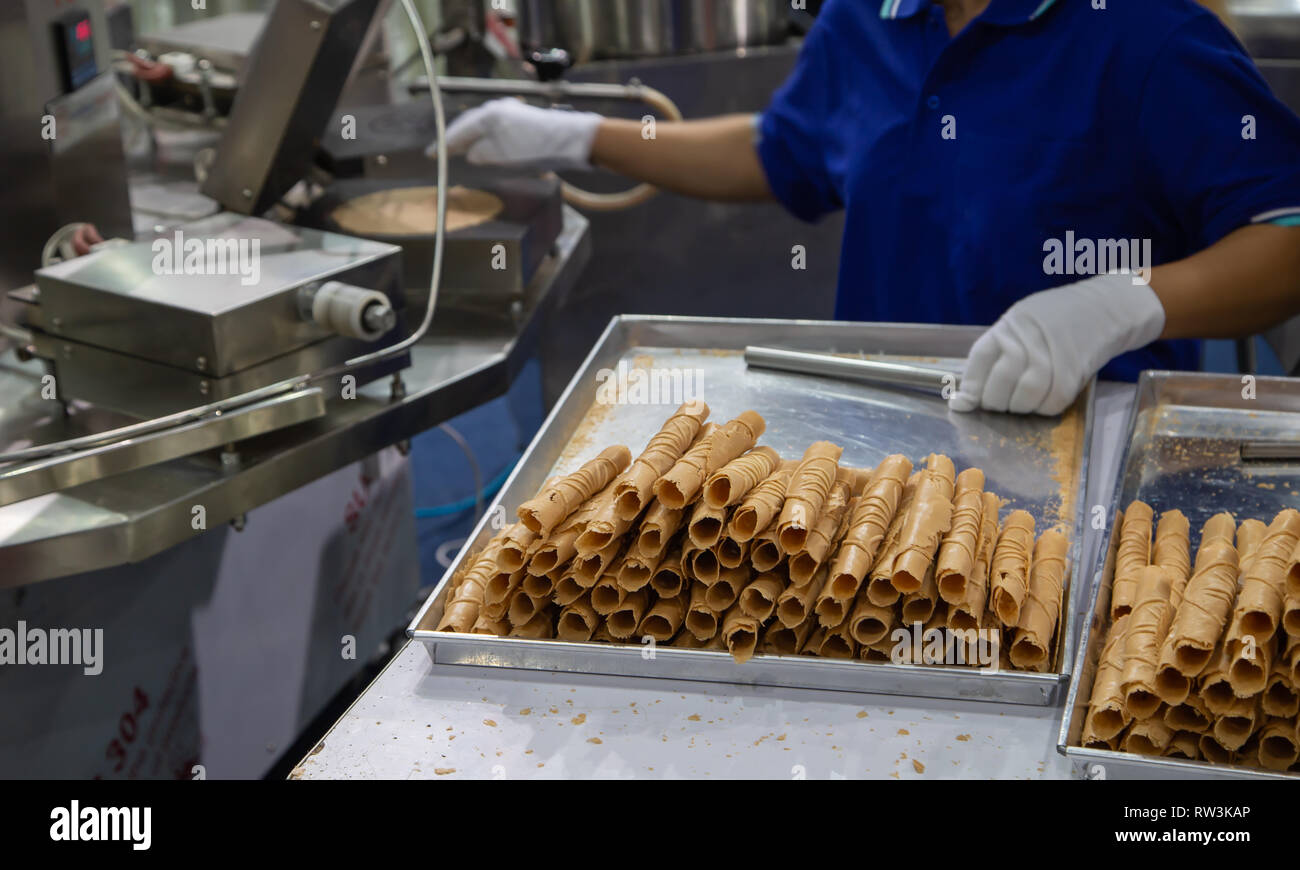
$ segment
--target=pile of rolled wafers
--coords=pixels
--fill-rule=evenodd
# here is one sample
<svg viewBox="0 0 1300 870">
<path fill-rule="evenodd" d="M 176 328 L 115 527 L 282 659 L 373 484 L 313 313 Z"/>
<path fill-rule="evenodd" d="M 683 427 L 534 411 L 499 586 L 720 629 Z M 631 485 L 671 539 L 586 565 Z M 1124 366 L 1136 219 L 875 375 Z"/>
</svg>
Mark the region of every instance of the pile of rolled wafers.
<svg viewBox="0 0 1300 870">
<path fill-rule="evenodd" d="M 537 495 L 518 507 L 518 522 L 498 532 L 450 581 L 438 630 L 586 642 L 643 643 L 646 637 L 675 646 L 727 650 L 741 663 L 755 654 L 802 654 L 873 661 L 912 661 L 894 634 L 899 627 L 920 626 L 971 643 L 977 634 L 996 636 L 1000 667 L 1050 670 L 1067 562 L 1068 539 L 1054 528 L 1035 539 L 1034 518 L 1023 510 L 1012 510 L 999 526 L 1000 498 L 984 489 L 984 474 L 976 467 L 957 473 L 950 458 L 932 453 L 917 470 L 904 455 L 889 455 L 872 470 L 841 465 L 842 448 L 824 440 L 811 444 L 797 461 L 757 444 L 767 425 L 753 410 L 721 424 L 707 422 L 708 406 L 696 401 L 680 406 L 634 460 L 626 446 L 609 447 L 571 474 L 549 480 Z"/>
<path fill-rule="evenodd" d="M 1300 768 L 1300 736 L 1297 732 L 1300 678 L 1300 511 L 1284 509 L 1267 526 L 1257 518 L 1238 522 L 1227 512 L 1214 515 L 1203 524 L 1194 562 L 1190 559 L 1190 522 L 1179 509 L 1165 510 L 1155 525 L 1152 507 L 1135 500 L 1116 520 L 1106 574 L 1111 577 L 1109 601 L 1100 605 L 1111 617 L 1098 662 L 1080 744 L 1086 747 L 1280 770 Z"/>
</svg>

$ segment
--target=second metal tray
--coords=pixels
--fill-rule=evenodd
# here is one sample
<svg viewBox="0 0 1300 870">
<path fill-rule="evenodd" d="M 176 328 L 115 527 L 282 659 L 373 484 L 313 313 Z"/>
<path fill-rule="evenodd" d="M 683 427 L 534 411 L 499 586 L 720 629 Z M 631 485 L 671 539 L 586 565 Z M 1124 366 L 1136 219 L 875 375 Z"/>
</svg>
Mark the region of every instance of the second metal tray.
<svg viewBox="0 0 1300 870">
<path fill-rule="evenodd" d="M 1147 371 L 1140 377 L 1109 517 L 1138 498 L 1159 512 L 1176 508 L 1186 514 L 1192 528 L 1194 553 L 1200 528 L 1209 517 L 1226 509 L 1238 519 L 1253 518 L 1268 522 L 1283 508 L 1300 506 L 1300 462 L 1281 460 L 1243 462 L 1240 453 L 1242 440 L 1300 441 L 1300 379 L 1256 377 L 1251 392 L 1245 391 L 1241 376 Z M 1080 642 L 1058 740 L 1058 750 L 1074 761 L 1075 774 L 1083 778 L 1299 778 L 1296 774 L 1082 748 L 1079 744 L 1101 647 L 1109 624 L 1109 591 L 1112 580 L 1106 562 L 1115 523 L 1110 522 L 1107 544 L 1100 549 L 1086 608 L 1091 617 Z"/>
<path fill-rule="evenodd" d="M 830 322 L 625 316 L 614 319 L 582 366 L 469 541 L 408 628 L 408 634 L 424 642 L 434 662 L 954 698 L 1051 705 L 1071 663 L 1067 640 L 1075 635 L 1071 587 L 1082 539 L 1082 506 L 1092 425 L 1093 386 L 1063 417 L 1053 419 L 988 413 L 954 414 L 939 397 L 882 387 L 746 368 L 740 351 L 752 344 L 863 354 L 958 370 L 981 328 Z M 917 461 L 930 452 L 946 453 L 961 468 L 977 466 L 985 471 L 989 487 L 1015 507 L 1032 512 L 1040 529 L 1060 524 L 1072 536 L 1071 569 L 1064 592 L 1053 665 L 1048 673 L 951 667 L 902 665 L 760 655 L 742 665 L 718 651 L 464 635 L 434 631 L 448 580 L 469 553 L 475 553 L 551 475 L 569 472 L 607 445 L 622 443 L 636 453 L 681 401 L 700 397 L 712 407 L 711 420 L 725 420 L 751 407 L 766 418 L 768 427 L 760 441 L 793 458 L 814 440 L 828 439 L 844 446 L 844 463 L 871 467 L 888 453 L 901 452 Z M 627 401 L 606 401 L 621 388 Z"/>
</svg>

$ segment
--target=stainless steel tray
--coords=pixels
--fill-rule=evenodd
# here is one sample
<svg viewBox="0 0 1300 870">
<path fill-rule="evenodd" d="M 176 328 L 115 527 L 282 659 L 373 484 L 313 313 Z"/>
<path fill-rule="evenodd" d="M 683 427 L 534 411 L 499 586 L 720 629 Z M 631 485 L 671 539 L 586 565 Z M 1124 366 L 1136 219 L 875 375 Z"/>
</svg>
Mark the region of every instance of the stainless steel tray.
<svg viewBox="0 0 1300 870">
<path fill-rule="evenodd" d="M 1065 588 L 1053 667 L 1050 673 L 980 671 L 973 668 L 876 664 L 805 657 L 758 656 L 740 666 L 727 653 L 657 646 L 652 657 L 643 647 L 435 633 L 447 582 L 468 552 L 476 552 L 524 499 L 530 498 L 550 475 L 569 471 L 609 444 L 625 443 L 635 454 L 676 407 L 675 400 L 656 404 L 598 404 L 596 390 L 606 376 L 638 367 L 678 373 L 712 407 L 711 419 L 726 419 L 750 407 L 765 415 L 769 427 L 761 442 L 793 457 L 814 440 L 829 438 L 844 446 L 844 462 L 859 466 L 875 465 L 887 453 L 902 452 L 916 460 L 933 451 L 945 453 L 960 467 L 979 466 L 985 470 L 989 487 L 1015 506 L 1032 512 L 1041 528 L 1061 522 L 1072 535 L 1071 580 L 1080 550 L 1083 499 L 1092 426 L 1093 386 L 1071 412 L 1059 419 L 981 413 L 952 415 L 939 397 L 889 388 L 745 368 L 741 352 L 749 344 L 872 355 L 958 369 L 981 328 L 807 321 L 624 316 L 614 318 L 568 387 L 474 533 L 408 628 L 408 634 L 424 642 L 434 663 L 478 665 L 983 700 L 1036 705 L 1052 704 L 1073 660 L 1065 648 L 1075 632 L 1072 586 Z"/>
<path fill-rule="evenodd" d="M 1239 519 L 1253 517 L 1268 522 L 1282 508 L 1300 506 L 1300 462 L 1279 460 L 1242 462 L 1239 450 L 1243 439 L 1279 440 L 1300 443 L 1300 379 L 1256 377 L 1253 398 L 1245 398 L 1242 376 L 1147 371 L 1140 377 L 1109 517 L 1136 498 L 1160 511 L 1177 507 L 1187 515 L 1193 530 L 1193 554 L 1200 526 L 1212 515 L 1227 509 Z M 1108 619 L 1109 588 L 1113 578 L 1105 573 L 1105 563 L 1114 526 L 1111 522 L 1106 544 L 1100 548 L 1086 608 L 1092 619 L 1080 642 L 1058 740 L 1058 750 L 1073 761 L 1076 775 L 1086 778 L 1169 778 L 1296 779 L 1297 775 L 1176 759 L 1152 758 L 1114 751 L 1085 749 L 1079 743 Z"/>
</svg>

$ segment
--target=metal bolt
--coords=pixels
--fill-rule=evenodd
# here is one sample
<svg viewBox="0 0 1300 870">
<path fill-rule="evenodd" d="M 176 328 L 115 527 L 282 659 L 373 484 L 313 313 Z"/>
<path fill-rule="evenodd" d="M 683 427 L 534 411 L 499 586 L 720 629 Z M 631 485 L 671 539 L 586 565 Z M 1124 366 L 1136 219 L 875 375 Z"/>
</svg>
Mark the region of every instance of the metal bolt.
<svg viewBox="0 0 1300 870">
<path fill-rule="evenodd" d="M 406 388 L 400 372 L 393 375 L 390 387 L 390 399 L 394 401 L 398 401 L 406 397 Z"/>
<path fill-rule="evenodd" d="M 410 452 L 410 447 L 411 447 L 409 439 L 401 439 L 396 444 L 397 449 L 402 456 L 408 456 Z"/>
<path fill-rule="evenodd" d="M 322 26 L 320 20 L 311 20 L 309 24 L 310 28 L 314 30 L 320 30 Z"/>
<path fill-rule="evenodd" d="M 249 199 L 253 198 L 253 193 L 250 188 L 245 188 L 241 191 L 244 198 Z"/>
<path fill-rule="evenodd" d="M 201 395 L 208 395 L 210 388 L 209 382 L 205 380 L 199 382 L 199 391 Z"/>
<path fill-rule="evenodd" d="M 51 323 L 51 327 L 56 330 L 61 329 L 63 324 L 62 318 L 57 316 L 52 318 Z"/>
<path fill-rule="evenodd" d="M 230 522 L 231 527 L 237 532 L 242 532 L 246 526 L 246 513 L 240 513 L 231 519 Z"/>
<path fill-rule="evenodd" d="M 388 163 L 388 159 L 387 155 L 381 154 L 376 156 L 376 162 L 381 166 L 386 166 Z"/>
<path fill-rule="evenodd" d="M 70 359 L 72 356 L 72 347 L 66 344 L 62 346 L 62 354 L 65 359 Z"/>
<path fill-rule="evenodd" d="M 233 471 L 238 469 L 241 463 L 240 456 L 233 443 L 228 443 L 223 449 L 220 455 L 220 460 L 223 471 Z"/>
<path fill-rule="evenodd" d="M 207 360 L 205 356 L 199 355 L 196 360 L 196 367 L 201 371 L 206 370 L 207 364 Z"/>
</svg>

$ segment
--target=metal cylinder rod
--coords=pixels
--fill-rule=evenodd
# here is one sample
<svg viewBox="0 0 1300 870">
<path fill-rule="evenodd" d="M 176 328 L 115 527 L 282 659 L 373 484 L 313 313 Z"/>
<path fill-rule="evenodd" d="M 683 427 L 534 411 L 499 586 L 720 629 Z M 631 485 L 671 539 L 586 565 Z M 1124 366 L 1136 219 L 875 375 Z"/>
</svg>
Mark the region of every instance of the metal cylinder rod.
<svg viewBox="0 0 1300 870">
<path fill-rule="evenodd" d="M 948 370 L 908 364 L 766 347 L 747 346 L 744 353 L 745 362 L 751 367 L 838 378 L 887 386 L 899 386 L 942 395 L 956 391 L 960 385 L 960 375 Z"/>
</svg>

